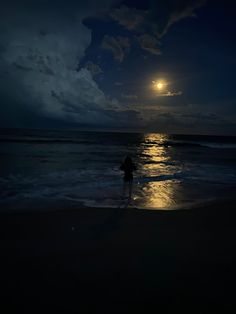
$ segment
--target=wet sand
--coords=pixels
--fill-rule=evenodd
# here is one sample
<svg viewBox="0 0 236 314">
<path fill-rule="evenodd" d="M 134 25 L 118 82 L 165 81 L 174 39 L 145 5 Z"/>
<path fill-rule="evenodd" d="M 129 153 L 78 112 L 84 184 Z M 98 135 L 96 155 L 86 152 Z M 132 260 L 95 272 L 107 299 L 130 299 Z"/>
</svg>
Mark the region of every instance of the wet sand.
<svg viewBox="0 0 236 314">
<path fill-rule="evenodd" d="M 235 215 L 236 201 L 224 201 L 188 210 L 168 211 L 153 211 L 134 209 L 79 208 L 75 210 L 62 210 L 13 213 L 0 215 L 1 244 L 1 303 L 2 313 L 136 313 L 171 313 L 176 312 L 201 313 L 213 313 L 218 312 L 227 313 L 236 307 L 236 302 L 234 293 L 236 274 L 235 265 L 236 255 L 235 248 L 236 240 Z"/>
</svg>

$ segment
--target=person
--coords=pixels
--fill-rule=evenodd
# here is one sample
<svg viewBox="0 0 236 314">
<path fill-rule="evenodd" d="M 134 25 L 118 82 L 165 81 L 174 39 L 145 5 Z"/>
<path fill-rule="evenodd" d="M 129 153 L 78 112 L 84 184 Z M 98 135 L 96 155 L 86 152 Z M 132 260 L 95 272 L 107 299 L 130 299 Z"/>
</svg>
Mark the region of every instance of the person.
<svg viewBox="0 0 236 314">
<path fill-rule="evenodd" d="M 120 170 L 124 171 L 124 175 L 123 180 L 124 184 L 123 185 L 123 195 L 125 198 L 127 186 L 128 184 L 129 198 L 129 202 L 131 199 L 132 193 L 133 175 L 133 171 L 137 170 L 136 169 L 136 167 L 131 158 L 129 155 L 127 155 L 124 160 L 120 167 Z"/>
</svg>

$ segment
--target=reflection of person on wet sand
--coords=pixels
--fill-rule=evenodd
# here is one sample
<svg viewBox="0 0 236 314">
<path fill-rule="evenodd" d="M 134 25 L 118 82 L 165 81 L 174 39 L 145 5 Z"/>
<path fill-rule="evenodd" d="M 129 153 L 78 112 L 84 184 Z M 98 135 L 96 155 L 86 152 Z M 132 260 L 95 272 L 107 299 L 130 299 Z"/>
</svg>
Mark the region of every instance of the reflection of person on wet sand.
<svg viewBox="0 0 236 314">
<path fill-rule="evenodd" d="M 124 175 L 123 180 L 124 180 L 123 189 L 123 195 L 125 198 L 127 188 L 128 186 L 128 198 L 129 202 L 131 200 L 132 192 L 133 175 L 133 171 L 137 170 L 136 169 L 136 167 L 132 160 L 130 156 L 127 155 L 125 158 L 123 163 L 121 164 L 120 169 L 124 171 Z"/>
</svg>

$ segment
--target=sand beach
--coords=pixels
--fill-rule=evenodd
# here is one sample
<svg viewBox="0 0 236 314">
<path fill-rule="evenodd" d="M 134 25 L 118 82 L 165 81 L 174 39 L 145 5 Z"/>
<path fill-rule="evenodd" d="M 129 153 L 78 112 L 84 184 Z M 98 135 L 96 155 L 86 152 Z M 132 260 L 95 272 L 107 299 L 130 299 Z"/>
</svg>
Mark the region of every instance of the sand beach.
<svg viewBox="0 0 236 314">
<path fill-rule="evenodd" d="M 223 313 L 230 313 L 235 306 L 234 286 L 236 273 L 235 268 L 236 255 L 235 250 L 236 239 L 235 222 L 235 201 L 223 201 L 204 205 L 191 209 L 168 211 L 143 210 L 135 208 L 118 209 L 102 208 L 81 208 L 64 210 L 24 211 L 12 213 L 2 213 L 0 218 L 1 240 L 1 285 L 2 289 L 1 300 L 2 313 L 40 313 L 44 312 L 57 313 L 133 313 L 137 312 L 148 313 L 154 312 L 169 313 L 175 312 L 202 313 L 215 313 L 218 309 Z"/>
</svg>

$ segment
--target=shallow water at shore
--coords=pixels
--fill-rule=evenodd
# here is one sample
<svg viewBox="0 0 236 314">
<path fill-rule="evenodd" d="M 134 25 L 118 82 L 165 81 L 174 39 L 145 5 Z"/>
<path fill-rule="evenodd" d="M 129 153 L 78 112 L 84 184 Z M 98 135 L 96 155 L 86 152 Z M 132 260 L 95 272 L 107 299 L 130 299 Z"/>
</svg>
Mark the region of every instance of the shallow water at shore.
<svg viewBox="0 0 236 314">
<path fill-rule="evenodd" d="M 192 136 L 157 134 L 105 133 L 70 131 L 24 130 L 8 130 L 0 131 L 0 151 L 1 155 L 0 172 L 0 204 L 2 208 L 27 207 L 36 208 L 40 202 L 41 206 L 50 207 L 54 201 L 55 205 L 61 202 L 65 204 L 76 203 L 86 207 L 122 207 L 127 203 L 122 194 L 122 173 L 119 169 L 120 164 L 127 153 L 132 155 L 133 159 L 137 166 L 133 184 L 132 207 L 156 209 L 177 209 L 203 202 L 232 197 L 236 184 L 236 139 L 232 137 Z"/>
</svg>

